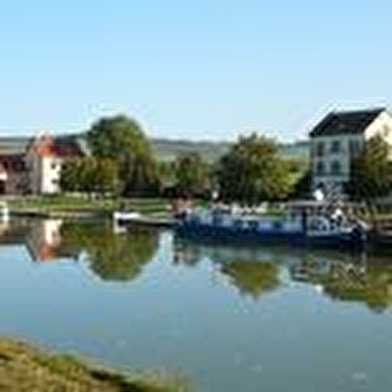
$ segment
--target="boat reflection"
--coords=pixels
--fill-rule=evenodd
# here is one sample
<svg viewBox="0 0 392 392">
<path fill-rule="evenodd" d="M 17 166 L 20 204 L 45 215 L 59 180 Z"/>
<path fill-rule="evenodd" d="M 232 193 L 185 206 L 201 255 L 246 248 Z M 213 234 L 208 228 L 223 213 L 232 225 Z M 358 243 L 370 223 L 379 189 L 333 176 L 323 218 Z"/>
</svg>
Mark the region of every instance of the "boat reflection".
<svg viewBox="0 0 392 392">
<path fill-rule="evenodd" d="M 338 260 L 327 260 L 323 259 L 309 260 L 303 260 L 296 265 L 292 266 L 290 272 L 293 280 L 312 284 L 321 287 L 324 294 L 335 300 L 350 302 L 359 302 L 364 304 L 369 308 L 377 312 L 385 310 L 392 305 L 392 264 L 391 260 L 369 255 L 360 262 L 350 262 Z"/>
<path fill-rule="evenodd" d="M 185 241 L 177 238 L 175 242 L 175 263 L 180 263 L 191 266 L 197 265 L 201 260 L 208 260 L 216 266 L 215 270 L 229 278 L 230 283 L 236 287 L 241 295 L 249 296 L 258 300 L 262 294 L 278 289 L 283 283 L 296 284 L 305 284 L 314 286 L 316 291 L 332 300 L 359 303 L 374 311 L 379 312 L 389 308 L 392 304 L 392 259 L 389 255 L 371 254 L 351 255 L 346 253 L 297 250 L 273 247 L 244 248 L 208 245 Z"/>
</svg>

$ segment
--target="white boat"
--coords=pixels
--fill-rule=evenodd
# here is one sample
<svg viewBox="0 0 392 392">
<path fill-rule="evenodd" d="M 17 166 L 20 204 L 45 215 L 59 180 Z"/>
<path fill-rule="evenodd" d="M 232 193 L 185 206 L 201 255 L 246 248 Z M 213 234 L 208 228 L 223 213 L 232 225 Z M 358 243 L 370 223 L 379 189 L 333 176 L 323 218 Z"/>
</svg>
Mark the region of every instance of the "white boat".
<svg viewBox="0 0 392 392">
<path fill-rule="evenodd" d="M 121 223 L 130 222 L 141 218 L 141 214 L 137 212 L 131 211 L 115 211 L 113 214 L 113 220 L 118 223 Z"/>
</svg>

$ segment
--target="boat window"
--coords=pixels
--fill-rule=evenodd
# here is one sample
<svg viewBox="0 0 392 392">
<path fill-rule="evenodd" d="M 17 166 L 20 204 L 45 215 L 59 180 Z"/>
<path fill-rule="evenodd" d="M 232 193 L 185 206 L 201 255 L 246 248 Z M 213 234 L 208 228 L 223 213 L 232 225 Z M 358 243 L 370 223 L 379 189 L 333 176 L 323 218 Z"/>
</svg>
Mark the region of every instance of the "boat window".
<svg viewBox="0 0 392 392">
<path fill-rule="evenodd" d="M 242 221 L 240 219 L 236 219 L 234 222 L 234 227 L 237 228 L 241 228 L 242 226 Z"/>
<path fill-rule="evenodd" d="M 279 230 L 283 229 L 282 228 L 282 222 L 280 221 L 275 221 L 273 225 L 274 225 L 274 229 Z"/>
<path fill-rule="evenodd" d="M 256 220 L 253 220 L 249 221 L 249 228 L 253 230 L 256 230 L 258 227 L 258 221 Z"/>
</svg>

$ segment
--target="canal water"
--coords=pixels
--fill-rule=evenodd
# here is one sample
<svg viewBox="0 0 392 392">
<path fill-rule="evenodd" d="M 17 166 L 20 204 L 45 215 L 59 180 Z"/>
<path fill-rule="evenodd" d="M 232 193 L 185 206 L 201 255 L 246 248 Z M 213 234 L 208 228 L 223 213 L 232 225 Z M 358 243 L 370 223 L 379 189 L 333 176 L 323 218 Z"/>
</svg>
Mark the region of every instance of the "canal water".
<svg viewBox="0 0 392 392">
<path fill-rule="evenodd" d="M 355 255 L 276 248 L 247 248 L 187 243 L 175 237 L 172 232 L 139 230 L 126 233 L 116 233 L 109 222 L 18 221 L 0 224 L 0 334 L 27 340 L 61 352 L 70 352 L 125 370 L 134 369 L 162 374 L 177 378 L 193 391 L 240 392 L 313 392 L 392 391 L 392 259 L 387 256 Z"/>
</svg>

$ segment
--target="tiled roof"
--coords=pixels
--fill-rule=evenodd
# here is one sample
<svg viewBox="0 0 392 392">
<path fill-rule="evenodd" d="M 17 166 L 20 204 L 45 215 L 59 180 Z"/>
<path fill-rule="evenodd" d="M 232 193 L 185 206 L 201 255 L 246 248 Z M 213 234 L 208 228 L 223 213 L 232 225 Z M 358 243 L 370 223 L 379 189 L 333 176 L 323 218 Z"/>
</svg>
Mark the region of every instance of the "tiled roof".
<svg viewBox="0 0 392 392">
<path fill-rule="evenodd" d="M 81 147 L 78 142 L 75 138 L 67 137 L 59 137 L 54 139 L 52 146 L 53 155 L 64 158 L 71 157 L 80 157 L 84 155 Z"/>
<path fill-rule="evenodd" d="M 71 137 L 52 137 L 48 135 L 43 135 L 35 140 L 31 146 L 33 153 L 39 156 L 49 156 L 62 158 L 82 156 L 83 153 L 79 145 L 75 139 Z"/>
<path fill-rule="evenodd" d="M 358 134 L 363 133 L 366 129 L 385 109 L 383 108 L 356 111 L 338 112 L 333 112 L 329 114 L 319 123 L 313 129 L 310 133 L 310 137 L 321 136 L 332 136 L 344 134 Z"/>
</svg>

